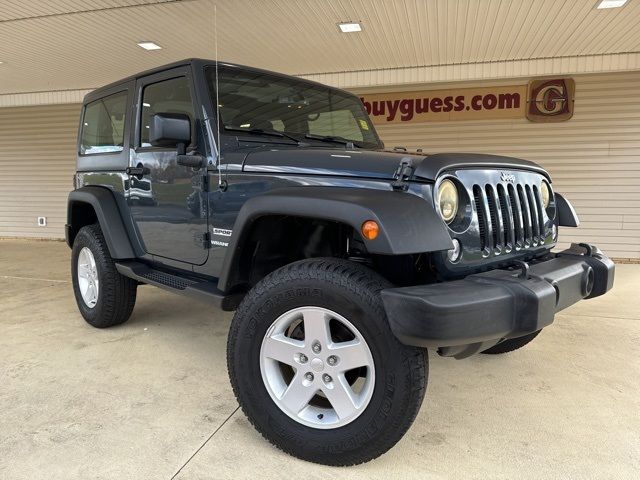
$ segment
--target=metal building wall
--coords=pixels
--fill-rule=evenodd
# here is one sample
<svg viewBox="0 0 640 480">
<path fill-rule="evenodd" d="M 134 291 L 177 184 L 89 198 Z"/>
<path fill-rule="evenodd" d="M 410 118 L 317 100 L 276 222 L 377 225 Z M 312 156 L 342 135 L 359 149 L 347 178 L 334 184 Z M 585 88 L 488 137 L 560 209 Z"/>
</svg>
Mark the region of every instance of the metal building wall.
<svg viewBox="0 0 640 480">
<path fill-rule="evenodd" d="M 80 108 L 78 104 L 0 108 L 0 237 L 63 238 L 66 218 L 66 198 L 72 187 L 72 177 L 75 171 L 75 147 Z M 38 216 L 47 216 L 47 227 L 38 227 L 37 221 Z"/>
<path fill-rule="evenodd" d="M 531 123 L 525 119 L 505 120 L 457 121 L 438 123 L 388 124 L 377 127 L 387 147 L 403 145 L 413 149 L 420 146 L 428 153 L 447 151 L 493 153 L 520 157 L 536 161 L 550 171 L 556 190 L 566 194 L 578 211 L 582 225 L 577 229 L 561 229 L 561 247 L 572 241 L 589 241 L 597 244 L 611 256 L 619 258 L 640 258 L 640 72 L 576 76 L 575 111 L 572 120 L 559 123 Z M 524 82 L 521 80 L 496 81 L 448 84 L 434 84 L 434 89 L 448 86 L 511 85 Z M 423 85 L 414 89 L 425 89 Z M 402 91 L 411 90 L 403 86 Z"/>
</svg>

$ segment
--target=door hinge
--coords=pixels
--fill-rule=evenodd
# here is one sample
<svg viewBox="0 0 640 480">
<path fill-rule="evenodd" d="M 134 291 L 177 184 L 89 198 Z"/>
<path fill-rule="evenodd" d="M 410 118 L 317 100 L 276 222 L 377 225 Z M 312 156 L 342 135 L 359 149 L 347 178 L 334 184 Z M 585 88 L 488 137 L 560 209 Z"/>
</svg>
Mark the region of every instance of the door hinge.
<svg viewBox="0 0 640 480">
<path fill-rule="evenodd" d="M 204 192 L 208 191 L 209 183 L 209 177 L 207 173 L 206 173 L 200 177 L 200 188 L 202 192 Z"/>
<path fill-rule="evenodd" d="M 211 245 L 211 233 L 209 232 L 207 232 L 202 235 L 202 245 L 204 249 L 209 249 Z"/>
</svg>

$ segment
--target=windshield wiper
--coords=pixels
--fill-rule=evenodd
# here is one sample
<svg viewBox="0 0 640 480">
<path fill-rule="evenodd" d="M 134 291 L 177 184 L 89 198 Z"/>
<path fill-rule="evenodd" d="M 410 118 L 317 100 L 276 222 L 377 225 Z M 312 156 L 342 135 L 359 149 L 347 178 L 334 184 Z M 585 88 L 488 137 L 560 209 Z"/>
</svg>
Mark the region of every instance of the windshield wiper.
<svg viewBox="0 0 640 480">
<path fill-rule="evenodd" d="M 297 138 L 293 136 L 286 133 L 273 130 L 269 130 L 258 128 L 247 128 L 228 126 L 224 126 L 225 130 L 243 132 L 251 134 L 256 134 L 274 136 L 283 138 L 285 137 L 294 141 L 297 145 L 302 146 L 308 145 L 304 143 Z"/>
<path fill-rule="evenodd" d="M 342 144 L 346 146 L 350 146 L 362 148 L 355 141 L 347 139 L 343 137 L 339 136 L 324 135 L 310 134 L 306 134 L 304 138 L 319 140 L 319 141 Z"/>
</svg>

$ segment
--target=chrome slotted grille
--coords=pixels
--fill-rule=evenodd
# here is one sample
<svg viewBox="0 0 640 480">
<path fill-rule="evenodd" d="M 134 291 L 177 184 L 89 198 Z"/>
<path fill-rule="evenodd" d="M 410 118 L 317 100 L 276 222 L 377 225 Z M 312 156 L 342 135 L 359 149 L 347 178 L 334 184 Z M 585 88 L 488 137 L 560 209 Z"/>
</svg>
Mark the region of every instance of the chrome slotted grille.
<svg viewBox="0 0 640 480">
<path fill-rule="evenodd" d="M 532 175 L 527 175 L 528 179 L 516 177 L 516 181 L 509 183 L 500 182 L 481 184 L 475 183 L 471 189 L 477 217 L 480 240 L 480 248 L 487 254 L 499 255 L 517 250 L 532 248 L 545 244 L 547 237 L 547 220 L 538 186 L 533 180 Z"/>
</svg>

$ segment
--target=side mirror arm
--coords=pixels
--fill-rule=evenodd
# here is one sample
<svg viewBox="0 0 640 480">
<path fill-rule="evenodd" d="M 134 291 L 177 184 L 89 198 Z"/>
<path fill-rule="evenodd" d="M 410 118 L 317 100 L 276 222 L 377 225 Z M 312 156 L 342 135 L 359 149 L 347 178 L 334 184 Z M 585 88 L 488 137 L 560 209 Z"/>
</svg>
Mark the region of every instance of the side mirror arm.
<svg viewBox="0 0 640 480">
<path fill-rule="evenodd" d="M 202 168 L 205 164 L 205 157 L 198 155 L 188 155 L 179 153 L 177 156 L 177 163 L 180 165 L 189 167 L 194 168 Z"/>
<path fill-rule="evenodd" d="M 186 143 L 182 142 L 177 144 L 177 163 L 180 165 L 195 168 L 202 168 L 205 162 L 205 158 L 200 155 L 186 155 Z"/>
</svg>

